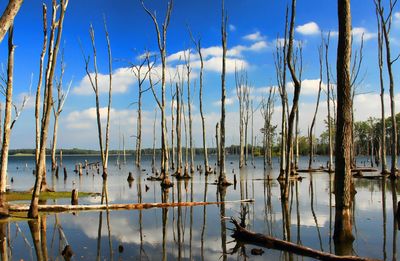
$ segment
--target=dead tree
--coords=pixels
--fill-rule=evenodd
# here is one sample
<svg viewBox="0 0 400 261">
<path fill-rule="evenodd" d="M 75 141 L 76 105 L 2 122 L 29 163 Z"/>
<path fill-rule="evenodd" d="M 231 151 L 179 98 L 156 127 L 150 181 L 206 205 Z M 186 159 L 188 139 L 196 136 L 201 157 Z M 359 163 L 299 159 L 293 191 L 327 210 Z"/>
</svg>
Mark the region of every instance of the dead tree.
<svg viewBox="0 0 400 261">
<path fill-rule="evenodd" d="M 380 139 L 381 146 L 380 150 L 382 162 L 381 168 L 381 174 L 388 174 L 389 172 L 387 168 L 386 153 L 386 132 L 385 109 L 384 96 L 385 90 L 383 76 L 383 43 L 382 26 L 379 14 L 379 6 L 376 6 L 376 15 L 378 31 L 378 62 L 380 82 L 380 90 L 381 112 L 381 141 Z"/>
<path fill-rule="evenodd" d="M 264 169 L 267 169 L 267 165 L 271 167 L 272 163 L 272 161 L 271 157 L 272 153 L 271 151 L 272 145 L 273 131 L 274 127 L 272 124 L 272 118 L 274 110 L 275 90 L 276 89 L 271 87 L 269 91 L 269 93 L 267 101 L 266 102 L 263 98 L 261 105 L 261 113 L 263 117 L 264 123 L 264 127 L 260 130 L 263 134 L 264 164 Z"/>
<path fill-rule="evenodd" d="M 155 14 L 149 11 L 144 4 L 144 0 L 141 0 L 142 6 L 145 11 L 151 18 L 154 24 L 156 30 L 158 46 L 161 58 L 161 64 L 162 68 L 161 77 L 161 93 L 162 97 L 160 102 L 156 95 L 155 97 L 160 108 L 161 112 L 161 170 L 162 180 L 161 185 L 164 187 L 170 187 L 172 184 L 169 178 L 168 172 L 169 170 L 169 158 L 167 136 L 167 132 L 165 111 L 166 97 L 165 93 L 166 83 L 166 49 L 167 31 L 173 6 L 173 0 L 168 1 L 168 5 L 167 8 L 164 22 L 162 26 L 162 34 L 161 32 Z M 155 94 L 154 89 L 152 94 Z"/>
<path fill-rule="evenodd" d="M 190 156 L 190 169 L 191 173 L 194 173 L 194 149 L 193 145 L 192 124 L 192 112 L 191 97 L 190 76 L 191 72 L 190 61 L 190 49 L 187 53 L 187 56 L 185 51 L 184 53 L 186 71 L 187 75 L 186 74 L 187 86 L 187 93 L 188 113 L 189 136 Z"/>
<path fill-rule="evenodd" d="M 99 143 L 101 155 L 103 172 L 102 176 L 105 181 L 107 178 L 108 157 L 109 151 L 109 138 L 110 116 L 112 97 L 112 61 L 110 41 L 105 19 L 104 18 L 104 23 L 105 35 L 107 43 L 108 57 L 109 80 L 108 97 L 108 102 L 106 124 L 105 145 L 103 145 L 102 125 L 101 124 L 100 110 L 99 89 L 98 76 L 97 53 L 95 41 L 95 32 L 93 27 L 91 24 L 89 31 L 93 52 L 93 61 L 94 75 L 89 71 L 89 67 L 90 59 L 84 55 L 86 73 L 89 79 L 92 88 L 95 94 L 96 108 L 96 112 L 98 135 Z"/>
<path fill-rule="evenodd" d="M 246 89 L 245 93 L 244 106 L 245 111 L 244 118 L 244 141 L 245 145 L 244 162 L 247 167 L 248 153 L 248 127 L 250 116 L 250 95 L 251 87 L 246 85 Z"/>
<path fill-rule="evenodd" d="M 289 37 L 287 54 L 286 58 L 288 67 L 293 81 L 294 89 L 294 93 L 291 111 L 290 112 L 288 122 L 287 145 L 286 157 L 287 159 L 286 163 L 285 178 L 285 183 L 288 184 L 289 175 L 293 174 L 292 158 L 293 154 L 293 132 L 295 128 L 294 124 L 295 118 L 298 108 L 298 103 L 300 94 L 301 86 L 301 74 L 302 66 L 300 66 L 299 75 L 300 77 L 297 76 L 295 62 L 293 58 L 294 30 L 295 23 L 296 7 L 296 0 L 292 0 L 291 11 L 291 16 L 289 30 Z M 287 199 L 289 195 L 287 186 L 285 186 L 285 196 Z M 300 51 L 300 61 L 301 59 L 301 49 Z"/>
<path fill-rule="evenodd" d="M 398 56 L 394 59 L 391 58 L 390 34 L 392 22 L 392 14 L 397 1 L 390 1 L 388 12 L 385 17 L 384 8 L 381 0 L 374 0 L 377 11 L 379 15 L 381 31 L 385 45 L 386 57 L 386 64 L 389 81 L 390 104 L 391 110 L 391 120 L 392 124 L 391 133 L 391 175 L 390 173 L 391 178 L 395 178 L 397 174 L 397 160 L 398 144 L 396 116 L 395 106 L 394 87 L 394 81 L 392 65 L 400 57 Z"/>
<path fill-rule="evenodd" d="M 147 65 L 147 58 L 145 58 L 136 65 L 134 65 L 131 67 L 134 74 L 136 78 L 138 83 L 138 87 L 137 116 L 137 121 L 136 142 L 135 165 L 140 168 L 141 162 L 141 153 L 142 133 L 142 97 L 143 93 L 149 90 L 149 88 L 145 89 L 143 89 L 143 84 L 147 77 L 149 72 L 149 71 L 148 67 L 143 73 L 144 66 Z M 152 67 L 154 64 L 150 66 Z"/>
<path fill-rule="evenodd" d="M 1 152 L 0 187 L 0 193 L 6 193 L 7 176 L 8 160 L 8 156 L 10 141 L 11 131 L 12 103 L 13 83 L 14 61 L 14 56 L 15 46 L 13 42 L 13 26 L 11 25 L 9 29 L 8 40 L 8 54 L 7 73 L 7 77 L 5 93 L 6 100 L 5 105 L 4 127 Z"/>
<path fill-rule="evenodd" d="M 172 102 L 171 103 L 171 155 L 172 153 L 171 160 L 171 169 L 174 170 L 175 170 L 175 136 L 175 131 L 174 124 L 175 120 L 174 113 L 174 106 L 176 103 L 175 104 L 176 91 L 173 91 L 173 84 L 172 80 L 170 80 L 170 84 L 171 98 Z"/>
<path fill-rule="evenodd" d="M 239 129 L 240 141 L 239 145 L 240 147 L 239 168 L 243 167 L 245 163 L 245 108 L 247 92 L 247 74 L 244 70 L 243 67 L 239 72 L 236 67 L 235 65 L 235 77 L 236 93 L 239 103 Z"/>
<path fill-rule="evenodd" d="M 201 48 L 201 39 L 195 40 L 190 30 L 189 29 L 189 33 L 192 40 L 195 46 L 197 52 L 199 56 L 200 62 L 199 84 L 199 105 L 202 127 L 202 135 L 203 149 L 204 165 L 205 173 L 209 173 L 210 172 L 209 168 L 208 157 L 207 147 L 206 140 L 206 136 L 205 119 L 203 111 L 203 79 L 204 63 Z"/>
<path fill-rule="evenodd" d="M 352 28 L 351 21 L 350 0 L 338 0 L 339 33 L 338 37 L 337 60 L 337 123 L 336 132 L 335 155 L 335 205 L 336 203 L 334 238 L 335 242 L 344 242 L 348 243 L 354 240 L 352 233 L 351 194 L 351 184 L 352 180 L 351 171 L 351 139 L 352 119 L 351 115 L 352 111 L 351 86 L 350 70 L 352 42 Z"/>
<path fill-rule="evenodd" d="M 323 73 L 323 42 L 322 42 L 318 49 L 319 57 L 319 61 L 320 69 L 319 74 L 320 78 L 319 82 L 317 99 L 316 106 L 314 114 L 310 128 L 309 133 L 309 163 L 308 167 L 311 171 L 312 167 L 313 155 L 313 132 L 317 114 L 318 112 L 320 97 L 322 87 Z"/>
<path fill-rule="evenodd" d="M 219 125 L 219 122 L 217 122 L 216 125 L 215 133 L 216 145 L 217 162 L 217 166 L 220 166 L 220 144 L 219 140 L 220 134 L 219 127 L 220 129 Z"/>
<path fill-rule="evenodd" d="M 43 107 L 43 111 L 40 140 L 40 147 L 38 160 L 36 164 L 36 178 L 30 206 L 28 214 L 28 217 L 33 218 L 38 218 L 38 207 L 39 197 L 41 189 L 45 188 L 47 184 L 42 184 L 43 178 L 46 168 L 46 146 L 50 121 L 52 102 L 53 83 L 56 66 L 59 47 L 61 40 L 62 30 L 65 14 L 68 4 L 68 0 L 61 0 L 59 5 L 57 5 L 56 1 L 53 1 L 53 9 L 49 49 L 49 55 L 46 72 Z M 59 19 L 56 22 L 56 14 L 59 7 L 60 9 Z M 57 35 L 56 31 L 57 28 Z"/>
<path fill-rule="evenodd" d="M 18 12 L 23 2 L 23 0 L 9 0 L 9 2 L 1 17 L 0 18 L 0 41 L 1 43 L 4 37 L 4 36 L 11 26 L 12 26 L 14 19 Z"/>
<path fill-rule="evenodd" d="M 155 117 L 154 115 L 153 128 L 153 147 L 152 164 L 152 173 L 155 173 L 156 171 L 155 163 L 156 157 L 156 129 L 157 113 L 157 109 L 154 110 Z"/>
<path fill-rule="evenodd" d="M 60 77 L 56 85 L 57 89 L 57 100 L 56 98 L 57 103 L 55 105 L 54 100 L 52 105 L 53 109 L 54 120 L 53 125 L 53 136 L 52 145 L 51 156 L 52 168 L 53 172 L 57 168 L 56 153 L 57 140 L 58 126 L 59 116 L 61 113 L 63 109 L 63 107 L 68 96 L 69 91 L 72 84 L 71 80 L 66 91 L 65 93 L 63 90 L 63 77 L 65 69 L 65 66 L 63 62 L 64 58 L 64 54 L 62 53 L 60 65 L 61 69 Z"/>
<path fill-rule="evenodd" d="M 222 186 L 230 185 L 226 178 L 225 161 L 226 152 L 225 151 L 225 113 L 226 115 L 225 109 L 226 89 L 225 85 L 226 67 L 227 40 L 227 16 L 225 12 L 224 0 L 222 0 L 222 21 L 221 25 L 222 43 L 222 61 L 221 84 L 221 110 L 220 143 L 220 170 L 218 182 L 219 185 Z"/>
<path fill-rule="evenodd" d="M 329 49 L 330 37 L 330 33 L 328 33 L 328 36 L 326 41 L 325 42 L 325 65 L 326 69 L 327 85 L 327 107 L 328 113 L 327 117 L 328 131 L 328 140 L 329 152 L 328 171 L 332 173 L 333 161 L 333 150 L 332 131 L 332 127 L 331 106 L 331 101 L 333 94 L 333 89 L 331 88 L 330 79 L 330 68 L 328 59 Z M 335 111 L 335 107 L 333 110 Z"/>
<path fill-rule="evenodd" d="M 275 66 L 276 76 L 278 84 L 278 89 L 281 101 L 282 110 L 281 117 L 281 131 L 280 154 L 280 173 L 278 179 L 281 180 L 285 179 L 286 160 L 288 160 L 286 157 L 287 128 L 287 121 L 288 101 L 286 87 L 286 78 L 287 62 L 286 58 L 287 52 L 288 16 L 288 8 L 286 8 L 285 23 L 285 30 L 283 42 L 277 40 L 276 52 L 274 56 L 274 60 Z"/>
</svg>

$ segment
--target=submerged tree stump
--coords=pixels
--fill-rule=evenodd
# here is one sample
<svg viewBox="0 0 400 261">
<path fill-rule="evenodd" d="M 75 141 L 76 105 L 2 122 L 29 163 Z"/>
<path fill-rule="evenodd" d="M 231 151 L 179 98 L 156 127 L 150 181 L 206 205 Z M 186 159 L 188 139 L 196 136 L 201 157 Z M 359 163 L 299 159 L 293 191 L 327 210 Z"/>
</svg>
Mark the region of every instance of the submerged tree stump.
<svg viewBox="0 0 400 261">
<path fill-rule="evenodd" d="M 64 168 L 64 180 L 68 179 L 67 178 L 67 171 L 65 166 Z"/>
<path fill-rule="evenodd" d="M 78 205 L 78 191 L 77 189 L 73 189 L 71 195 L 71 204 L 74 205 Z"/>
</svg>

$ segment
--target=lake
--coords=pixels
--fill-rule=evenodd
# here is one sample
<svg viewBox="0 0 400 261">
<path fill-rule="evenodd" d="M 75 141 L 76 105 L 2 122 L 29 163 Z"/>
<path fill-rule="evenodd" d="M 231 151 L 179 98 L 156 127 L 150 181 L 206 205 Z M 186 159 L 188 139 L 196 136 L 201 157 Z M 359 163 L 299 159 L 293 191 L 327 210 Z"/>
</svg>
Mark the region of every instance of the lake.
<svg viewBox="0 0 400 261">
<path fill-rule="evenodd" d="M 286 209 L 282 207 L 280 199 L 280 186 L 276 179 L 280 165 L 274 157 L 273 168 L 264 171 L 262 158 L 255 158 L 254 168 L 248 160 L 248 166 L 238 170 L 238 157 L 230 155 L 226 161 L 228 181 L 234 182 L 233 175 L 237 176 L 237 185 L 227 187 L 225 200 L 255 199 L 254 203 L 227 203 L 223 205 L 214 205 L 143 210 L 86 212 L 44 215 L 40 218 L 40 222 L 14 221 L 3 223 L 2 227 L 6 237 L 7 249 L 10 260 L 36 260 L 41 256 L 50 260 L 63 260 L 61 253 L 66 245 L 70 245 L 74 254 L 72 260 L 287 260 L 308 259 L 277 250 L 265 249 L 262 256 L 251 255 L 251 249 L 260 247 L 252 245 L 237 245 L 231 236 L 233 226 L 228 219 L 221 219 L 221 215 L 227 217 L 245 218 L 246 228 L 252 231 L 291 241 L 318 250 L 335 253 L 335 246 L 332 238 L 334 225 L 335 210 L 334 206 L 333 181 L 334 175 L 323 172 L 311 173 L 301 173 L 303 180 L 291 182 L 289 203 Z M 356 192 L 353 207 L 353 233 L 355 240 L 349 247 L 352 255 L 381 259 L 396 260 L 400 244 L 397 238 L 397 225 L 394 218 L 393 206 L 397 204 L 399 183 L 394 184 L 388 179 L 354 179 Z M 141 170 L 135 169 L 132 156 L 127 157 L 127 163 L 118 168 L 116 156 L 109 156 L 109 174 L 107 183 L 109 203 L 162 202 L 161 188 L 158 181 L 146 181 L 147 177 L 151 176 L 151 156 L 144 156 Z M 63 163 L 68 171 L 68 179 L 64 181 L 62 170 L 57 180 L 48 170 L 47 179 L 48 185 L 58 191 L 71 191 L 74 187 L 81 191 L 102 193 L 102 178 L 94 170 L 84 171 L 82 177 L 73 172 L 75 164 L 79 162 L 98 162 L 100 157 L 92 156 L 64 156 Z M 206 175 L 195 172 L 192 179 L 185 181 L 178 181 L 172 177 L 175 186 L 170 188 L 167 197 L 168 202 L 189 201 L 220 201 L 220 195 L 215 184 L 211 184 L 218 178 L 215 174 Z M 32 174 L 34 165 L 33 156 L 11 156 L 9 162 L 9 179 L 14 178 L 10 189 L 18 191 L 27 190 L 34 186 L 34 178 Z M 92 196 L 79 199 L 79 204 L 99 204 L 102 196 Z M 32 232 L 41 230 L 41 244 L 35 244 L 32 238 Z M 60 200 L 48 200 L 45 204 L 70 204 L 70 198 Z M 327 157 L 317 157 L 313 167 L 327 164 Z M 309 159 L 303 156 L 300 160 L 300 168 L 306 168 Z M 135 179 L 130 187 L 126 179 L 130 171 Z M 215 156 L 210 156 L 210 165 L 215 166 Z M 362 165 L 366 162 L 366 158 L 359 158 L 358 162 Z M 202 164 L 201 156 L 197 155 L 197 164 Z M 283 213 L 287 213 L 290 218 L 283 219 Z M 273 177 L 272 182 L 266 179 L 267 175 Z"/>
</svg>

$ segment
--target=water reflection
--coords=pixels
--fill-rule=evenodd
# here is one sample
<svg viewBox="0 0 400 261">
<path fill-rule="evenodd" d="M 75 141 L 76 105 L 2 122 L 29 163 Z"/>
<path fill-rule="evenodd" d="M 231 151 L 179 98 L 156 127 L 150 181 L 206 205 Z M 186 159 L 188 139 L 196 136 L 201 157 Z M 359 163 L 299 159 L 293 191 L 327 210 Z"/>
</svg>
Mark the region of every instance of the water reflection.
<svg viewBox="0 0 400 261">
<path fill-rule="evenodd" d="M 81 212 L 74 215 L 70 213 L 44 216 L 36 221 L 13 221 L 0 223 L 0 240 L 0 245 L 2 260 L 67 259 L 61 254 L 68 244 L 74 253 L 73 259 L 92 260 L 116 259 L 125 260 L 262 260 L 295 260 L 303 258 L 276 250 L 268 250 L 260 257 L 253 255 L 251 250 L 256 246 L 239 244 L 231 241 L 229 229 L 233 227 L 225 217 L 236 217 L 250 230 L 316 249 L 334 253 L 347 253 L 379 259 L 396 260 L 399 243 L 397 239 L 398 226 L 396 216 L 399 185 L 397 180 L 379 179 L 354 179 L 354 185 L 357 191 L 351 209 L 350 221 L 355 239 L 354 243 L 343 246 L 335 244 L 332 239 L 335 210 L 333 182 L 334 174 L 322 173 L 304 174 L 302 181 L 290 181 L 288 188 L 289 196 L 285 201 L 284 192 L 284 184 L 277 183 L 277 171 L 262 168 L 262 159 L 255 159 L 256 169 L 251 166 L 238 170 L 236 164 L 227 164 L 227 172 L 233 181 L 233 174 L 237 174 L 238 182 L 236 191 L 232 187 L 220 188 L 213 183 L 218 176 L 194 173 L 192 179 L 175 181 L 175 186 L 167 190 L 161 190 L 159 183 L 146 180 L 151 174 L 151 158 L 141 166 L 144 170 L 133 168 L 132 159 L 127 158 L 127 165 L 122 165 L 120 170 L 110 162 L 110 172 L 107 185 L 94 171 L 80 177 L 72 172 L 74 164 L 81 158 L 73 157 L 64 157 L 64 163 L 70 174 L 64 184 L 64 179 L 49 179 L 53 188 L 70 191 L 74 187 L 81 191 L 101 192 L 101 196 L 78 199 L 80 204 L 166 202 L 204 201 L 209 202 L 255 198 L 255 204 L 228 203 L 216 205 L 125 211 Z M 23 190 L 34 182 L 29 167 L 24 171 L 12 172 L 16 165 L 25 164 L 26 158 L 11 161 L 10 174 L 15 179 L 12 189 Z M 134 179 L 130 189 L 127 183 L 126 178 L 131 171 Z M 69 204 L 70 199 L 59 199 L 56 204 Z M 231 157 L 226 162 L 235 162 L 235 158 Z M 88 162 L 96 162 L 94 158 Z M 274 161 L 275 167 L 280 165 Z M 53 204 L 53 200 L 46 203 Z"/>
</svg>

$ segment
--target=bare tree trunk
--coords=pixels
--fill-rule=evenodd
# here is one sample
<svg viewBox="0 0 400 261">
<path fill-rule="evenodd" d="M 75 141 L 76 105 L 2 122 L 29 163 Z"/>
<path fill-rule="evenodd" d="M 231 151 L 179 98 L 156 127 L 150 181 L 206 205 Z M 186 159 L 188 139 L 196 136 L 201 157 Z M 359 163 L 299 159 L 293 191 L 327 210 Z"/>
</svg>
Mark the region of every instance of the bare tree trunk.
<svg viewBox="0 0 400 261">
<path fill-rule="evenodd" d="M 286 56 L 287 62 L 286 60 L 294 85 L 294 93 L 292 107 L 291 111 L 289 115 L 288 128 L 287 139 L 286 164 L 285 179 L 285 183 L 288 184 L 289 175 L 292 174 L 292 168 L 293 142 L 293 133 L 295 116 L 297 112 L 298 108 L 298 102 L 300 94 L 301 86 L 301 81 L 297 76 L 295 67 L 294 67 L 292 58 L 293 56 L 294 28 L 295 24 L 296 4 L 296 0 L 292 0 L 291 17 L 289 31 L 289 37 L 287 57 Z M 288 199 L 289 193 L 288 188 L 289 187 L 285 186 L 285 192 L 284 194 L 287 200 Z M 300 69 L 300 76 L 301 74 L 301 67 Z"/>
<path fill-rule="evenodd" d="M 391 26 L 392 18 L 392 13 L 397 1 L 390 1 L 389 12 L 387 17 L 384 17 L 384 9 L 381 4 L 381 0 L 374 0 L 375 4 L 378 11 L 381 22 L 381 33 L 382 31 L 386 50 L 386 58 L 387 70 L 389 78 L 390 108 L 391 106 L 391 120 L 392 124 L 391 133 L 391 160 L 392 158 L 391 167 L 391 178 L 395 178 L 397 175 L 397 163 L 398 141 L 397 132 L 396 113 L 395 108 L 394 85 L 394 81 L 392 69 L 393 64 L 397 59 L 392 60 L 391 56 L 390 35 Z"/>
<path fill-rule="evenodd" d="M 390 172 L 387 170 L 386 151 L 386 128 L 385 115 L 384 94 L 385 92 L 383 78 L 383 43 L 382 26 L 381 21 L 379 15 L 379 11 L 377 7 L 376 9 L 376 13 L 378 32 L 378 63 L 379 67 L 380 85 L 380 89 L 381 111 L 381 147 L 380 149 L 382 164 L 381 174 L 387 174 Z"/>
<path fill-rule="evenodd" d="M 12 26 L 14 19 L 18 12 L 23 2 L 23 0 L 9 0 L 9 2 L 1 17 L 0 18 L 0 41 L 1 43 L 4 37 L 4 36 L 11 26 Z"/>
<path fill-rule="evenodd" d="M 72 84 L 72 80 L 70 83 L 66 92 L 65 94 L 63 91 L 63 77 L 65 69 L 63 59 L 64 61 L 64 54 L 62 53 L 61 61 L 60 63 L 61 71 L 60 78 L 57 85 L 57 109 L 55 103 L 52 104 L 53 110 L 54 120 L 53 133 L 52 148 L 51 153 L 52 171 L 56 170 L 57 165 L 56 156 L 57 136 L 58 132 L 58 126 L 59 116 L 61 113 L 63 109 L 64 104 L 67 98 L 70 88 Z"/>
<path fill-rule="evenodd" d="M 207 147 L 206 140 L 206 134 L 205 119 L 203 111 L 203 77 L 204 63 L 202 54 L 201 49 L 201 43 L 200 39 L 196 42 L 194 38 L 191 33 L 190 33 L 192 40 L 195 45 L 200 59 L 200 63 L 199 88 L 199 100 L 200 112 L 202 127 L 202 134 L 203 150 L 204 164 L 205 172 L 206 174 L 210 172 L 209 168 L 208 157 Z"/>
<path fill-rule="evenodd" d="M 48 129 L 50 122 L 52 100 L 53 82 L 59 47 L 61 41 L 62 29 L 65 14 L 68 4 L 68 0 L 61 0 L 60 5 L 60 12 L 59 19 L 57 23 L 57 34 L 55 44 L 53 48 L 49 48 L 53 54 L 48 56 L 53 58 L 48 60 L 47 68 L 48 74 L 46 72 L 45 98 L 43 106 L 44 110 L 42 122 L 40 147 L 39 160 L 36 165 L 36 177 L 34 189 L 32 194 L 32 198 L 28 214 L 28 217 L 33 218 L 38 218 L 38 204 L 40 191 L 42 186 L 47 184 L 42 184 L 43 177 L 45 174 L 46 166 L 45 162 L 46 152 L 46 146 L 48 133 Z M 51 39 L 55 38 L 54 37 L 56 24 L 55 21 L 56 6 L 56 2 L 54 0 L 53 5 L 53 13 L 52 26 Z"/>
<path fill-rule="evenodd" d="M 175 120 L 174 115 L 174 105 L 176 93 L 176 91 L 173 95 L 172 87 L 172 83 L 171 86 L 171 101 L 172 99 L 171 106 L 171 148 L 172 146 L 171 151 L 172 155 L 171 160 L 171 169 L 174 170 L 175 170 L 175 132 L 175 128 L 174 124 Z"/>
<path fill-rule="evenodd" d="M 217 166 L 220 166 L 220 149 L 219 136 L 220 138 L 219 129 L 219 123 L 217 123 L 216 126 L 216 132 L 215 136 L 216 140 L 216 145 L 217 161 Z"/>
<path fill-rule="evenodd" d="M 44 58 L 46 53 L 47 45 L 47 6 L 43 4 L 43 35 L 44 33 L 42 52 L 41 51 L 39 70 L 39 77 L 36 94 L 35 112 L 36 132 L 36 146 L 35 155 L 36 163 L 37 163 L 39 159 L 40 141 L 40 115 L 39 117 L 40 112 L 40 108 L 41 88 L 43 80 L 43 76 Z"/>
<path fill-rule="evenodd" d="M 222 41 L 222 62 L 221 85 L 221 90 L 222 94 L 221 99 L 221 119 L 220 142 L 220 173 L 218 181 L 219 186 L 223 186 L 230 185 L 226 178 L 225 159 L 226 154 L 225 149 L 225 103 L 226 95 L 225 80 L 226 66 L 227 38 L 226 25 L 227 27 L 227 16 L 225 13 L 224 0 L 222 0 L 222 23 L 221 27 Z"/>
<path fill-rule="evenodd" d="M 181 129 L 182 110 L 181 107 L 181 98 L 182 96 L 179 84 L 177 82 L 176 85 L 176 116 L 177 114 L 176 125 L 177 145 L 177 169 L 176 174 L 179 178 L 182 174 L 182 151 L 181 134 L 182 136 Z"/>
<path fill-rule="evenodd" d="M 12 102 L 13 84 L 14 60 L 15 45 L 13 43 L 13 26 L 11 25 L 9 30 L 8 39 L 8 54 L 7 73 L 6 94 L 5 111 L 4 124 L 3 141 L 1 151 L 1 158 L 0 181 L 0 193 L 5 193 L 6 191 L 7 178 L 8 158 L 9 147 L 10 143 L 11 127 Z"/>
<path fill-rule="evenodd" d="M 252 111 L 251 116 L 251 154 L 252 160 L 251 158 L 251 163 L 254 167 L 254 115 L 253 100 L 251 100 L 251 113 Z"/>
<path fill-rule="evenodd" d="M 295 157 L 295 162 L 294 169 L 296 170 L 298 169 L 299 157 L 299 123 L 299 111 L 298 108 L 296 112 L 295 125 L 295 152 L 296 150 Z"/>
<path fill-rule="evenodd" d="M 157 113 L 157 109 L 154 110 L 155 114 L 153 124 L 153 148 L 152 165 L 152 171 L 154 174 L 155 170 L 155 164 L 156 150 L 155 148 L 156 144 L 156 136 L 155 132 L 156 128 L 155 126 L 156 126 Z"/>
<path fill-rule="evenodd" d="M 190 172 L 194 174 L 194 151 L 193 144 L 192 125 L 192 118 L 191 105 L 190 76 L 191 71 L 190 64 L 190 51 L 188 51 L 188 55 L 187 58 L 185 53 L 185 61 L 187 72 L 186 81 L 187 79 L 187 99 L 188 107 L 189 135 L 190 157 Z"/>
<path fill-rule="evenodd" d="M 143 84 L 151 70 L 147 70 L 142 76 L 142 71 L 143 67 L 147 61 L 148 57 L 146 55 L 146 58 L 139 63 L 141 64 L 132 66 L 133 71 L 138 82 L 138 100 L 137 105 L 138 103 L 137 114 L 137 124 L 136 139 L 135 160 L 135 165 L 140 168 L 141 162 L 141 153 L 142 131 L 142 94 L 148 90 L 150 89 L 143 90 Z"/>
<path fill-rule="evenodd" d="M 334 237 L 335 242 L 342 242 L 351 243 L 354 239 L 352 232 L 351 195 L 351 158 L 350 151 L 351 147 L 352 111 L 351 86 L 350 73 L 351 47 L 352 31 L 351 21 L 350 0 L 338 0 L 339 35 L 337 53 L 337 117 L 335 159 L 335 204 L 336 204 Z"/>
<path fill-rule="evenodd" d="M 320 76 L 318 91 L 316 107 L 309 132 L 309 164 L 308 168 L 312 170 L 313 154 L 313 132 L 315 124 L 316 117 L 318 112 L 320 97 L 322 87 L 323 69 L 323 42 L 322 42 L 318 49 L 319 57 L 320 72 L 319 76 Z"/>
<path fill-rule="evenodd" d="M 239 164 L 239 168 L 242 168 L 244 165 L 244 109 L 245 89 L 247 88 L 246 83 L 246 74 L 242 67 L 242 69 L 239 72 L 235 66 L 235 74 L 236 92 L 239 103 L 239 145 L 240 149 Z"/>
<path fill-rule="evenodd" d="M 245 107 L 246 113 L 244 116 L 244 134 L 245 140 L 244 138 L 245 146 L 245 164 L 247 167 L 248 153 L 248 126 L 249 120 L 250 102 L 250 91 L 249 86 L 246 86 L 245 101 Z"/>
<path fill-rule="evenodd" d="M 154 24 L 156 30 L 159 50 L 161 58 L 162 71 L 161 76 L 161 104 L 158 100 L 155 95 L 154 95 L 160 108 L 161 112 L 161 171 L 162 179 L 161 186 L 165 188 L 173 185 L 170 180 L 168 175 L 169 167 L 169 155 L 167 137 L 166 123 L 165 108 L 166 99 L 165 95 L 166 79 L 166 45 L 167 31 L 173 6 L 173 0 L 168 1 L 168 4 L 164 22 L 162 26 L 162 34 L 161 34 L 157 20 L 154 14 L 147 9 L 144 4 L 144 0 L 141 1 L 143 8 L 146 12 L 151 18 Z M 155 93 L 153 88 L 153 95 Z"/>
<path fill-rule="evenodd" d="M 326 68 L 327 84 L 327 104 L 328 114 L 327 118 L 328 124 L 328 132 L 329 154 L 328 171 L 330 172 L 334 171 L 332 170 L 333 162 L 333 151 L 332 130 L 332 122 L 330 104 L 331 106 L 331 96 L 330 75 L 330 69 L 328 59 L 330 37 L 330 33 L 329 32 L 327 41 L 325 43 L 325 64 Z"/>
</svg>

